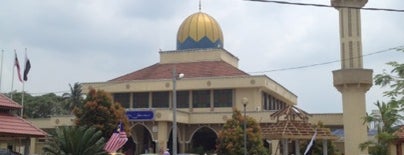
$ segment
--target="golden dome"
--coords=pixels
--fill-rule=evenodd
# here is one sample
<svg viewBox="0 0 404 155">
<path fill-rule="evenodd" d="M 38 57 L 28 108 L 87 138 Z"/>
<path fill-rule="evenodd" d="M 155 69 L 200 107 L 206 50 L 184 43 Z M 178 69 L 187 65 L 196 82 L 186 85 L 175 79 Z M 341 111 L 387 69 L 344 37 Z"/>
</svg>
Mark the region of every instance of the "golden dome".
<svg viewBox="0 0 404 155">
<path fill-rule="evenodd" d="M 215 19 L 207 14 L 202 12 L 198 12 L 191 15 L 184 20 L 179 29 L 177 35 L 177 49 L 180 50 L 184 49 L 205 48 L 223 48 L 223 36 L 222 31 L 219 25 Z"/>
</svg>

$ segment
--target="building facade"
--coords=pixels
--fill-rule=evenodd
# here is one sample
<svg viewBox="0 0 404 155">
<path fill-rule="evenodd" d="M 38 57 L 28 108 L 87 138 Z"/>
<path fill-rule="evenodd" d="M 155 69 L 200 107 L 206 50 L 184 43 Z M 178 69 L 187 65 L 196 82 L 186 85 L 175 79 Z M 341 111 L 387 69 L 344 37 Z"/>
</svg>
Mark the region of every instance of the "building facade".
<svg viewBox="0 0 404 155">
<path fill-rule="evenodd" d="M 201 151 L 210 152 L 214 150 L 218 133 L 222 128 L 225 122 L 230 119 L 234 109 L 246 110 L 248 116 L 253 117 L 262 127 L 276 122 L 269 117 L 275 112 L 289 105 L 297 105 L 297 96 L 293 93 L 266 75 L 251 75 L 238 68 L 239 58 L 224 48 L 224 38 L 221 28 L 216 20 L 208 14 L 202 12 L 198 12 L 187 17 L 179 27 L 176 40 L 177 50 L 165 51 L 159 51 L 160 61 L 145 68 L 102 82 L 90 82 L 82 84 L 83 92 L 88 92 L 89 88 L 99 89 L 111 93 L 115 102 L 119 102 L 127 111 L 127 115 L 131 122 L 131 138 L 128 143 L 130 150 L 124 150 L 130 154 L 136 154 L 153 153 L 166 148 L 173 150 L 173 136 L 177 137 L 175 145 L 179 153 L 193 153 Z M 360 9 L 344 8 L 345 7 L 363 7 L 368 0 L 331 0 L 332 5 L 337 8 L 340 14 L 341 60 L 341 69 L 333 72 L 334 78 L 334 85 L 342 94 L 344 114 L 313 114 L 309 121 L 314 124 L 320 121 L 327 127 L 342 131 L 341 137 L 336 142 L 338 152 L 348 154 L 367 154 L 367 150 L 359 150 L 357 145 L 367 140 L 367 125 L 363 125 L 361 118 L 366 113 L 365 104 L 365 94 L 372 84 L 372 70 L 363 69 L 360 17 Z M 58 126 L 65 125 L 73 125 L 74 116 L 54 117 L 42 120 L 38 119 L 32 120 L 33 124 L 45 130 L 51 130 Z M 45 138 L 30 139 L 32 152 L 36 154 L 41 154 L 41 148 L 45 141 Z M 279 145 L 278 141 L 264 138 L 265 144 L 272 152 L 276 152 Z M 248 98 L 248 104 L 244 107 L 243 99 Z"/>
<path fill-rule="evenodd" d="M 178 153 L 193 152 L 197 149 L 202 149 L 206 151 L 214 151 L 217 134 L 227 119 L 231 118 L 233 109 L 243 110 L 242 98 L 248 98 L 247 113 L 261 123 L 271 123 L 269 114 L 288 105 L 295 105 L 297 101 L 297 96 L 275 81 L 264 75 L 251 75 L 237 68 L 239 59 L 224 48 L 223 35 L 220 27 L 216 20 L 204 12 L 198 12 L 187 17 L 179 28 L 177 36 L 177 49 L 170 51 L 160 51 L 160 61 L 153 65 L 105 82 L 83 83 L 83 89 L 85 93 L 87 88 L 102 89 L 112 94 L 114 101 L 122 104 L 128 110 L 127 115 L 137 115 L 128 117 L 132 123 L 133 146 L 135 154 L 157 151 L 161 148 L 172 148 L 172 132 L 174 111 L 173 104 L 173 92 L 175 88 L 177 105 L 175 114 L 178 126 Z M 177 80 L 177 75 L 173 75 L 174 69 L 177 74 L 182 74 L 183 78 Z M 138 115 L 151 115 L 146 118 Z M 199 141 L 206 141 L 201 145 Z"/>
</svg>

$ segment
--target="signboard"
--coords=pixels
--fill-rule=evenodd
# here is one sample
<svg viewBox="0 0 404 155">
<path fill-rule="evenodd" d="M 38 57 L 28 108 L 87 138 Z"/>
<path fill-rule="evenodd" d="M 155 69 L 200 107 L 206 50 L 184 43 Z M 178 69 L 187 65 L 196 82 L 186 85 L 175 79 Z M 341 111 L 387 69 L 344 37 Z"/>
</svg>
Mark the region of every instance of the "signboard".
<svg viewBox="0 0 404 155">
<path fill-rule="evenodd" d="M 131 121 L 138 121 L 142 120 L 140 121 L 149 120 L 154 120 L 154 111 L 152 110 L 133 110 L 129 111 L 126 111 L 126 114 L 130 122 Z"/>
</svg>

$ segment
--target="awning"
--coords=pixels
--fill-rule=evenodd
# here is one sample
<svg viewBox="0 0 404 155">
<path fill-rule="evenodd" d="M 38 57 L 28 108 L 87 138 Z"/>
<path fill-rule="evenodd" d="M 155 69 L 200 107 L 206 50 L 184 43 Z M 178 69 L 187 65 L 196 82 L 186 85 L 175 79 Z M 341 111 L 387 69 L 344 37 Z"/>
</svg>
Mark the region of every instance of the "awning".
<svg viewBox="0 0 404 155">
<path fill-rule="evenodd" d="M 0 113 L 0 137 L 43 137 L 47 136 L 47 133 L 40 129 L 36 127 L 28 121 L 27 121 L 20 117 L 5 113 Z"/>
<path fill-rule="evenodd" d="M 21 109 L 22 107 L 21 105 L 15 102 L 4 95 L 0 93 L 0 109 Z"/>
</svg>

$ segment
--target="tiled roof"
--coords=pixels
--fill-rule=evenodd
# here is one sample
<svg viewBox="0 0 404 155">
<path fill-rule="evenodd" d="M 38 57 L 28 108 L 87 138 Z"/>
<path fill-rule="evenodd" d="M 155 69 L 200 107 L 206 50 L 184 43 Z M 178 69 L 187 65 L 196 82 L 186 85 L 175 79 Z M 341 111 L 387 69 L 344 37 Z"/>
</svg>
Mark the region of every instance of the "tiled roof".
<svg viewBox="0 0 404 155">
<path fill-rule="evenodd" d="M 44 137 L 48 134 L 47 133 L 36 127 L 29 122 L 25 120 L 20 117 L 5 113 L 0 113 L 0 136 L 13 137 L 27 137 L 25 136 L 34 137 Z"/>
<path fill-rule="evenodd" d="M 276 118 L 278 120 L 281 118 L 279 117 L 285 116 L 286 119 L 293 120 L 299 119 L 305 122 L 307 122 L 307 121 L 311 115 L 303 110 L 292 105 L 288 105 L 274 113 L 269 116 L 273 119 Z"/>
<path fill-rule="evenodd" d="M 180 63 L 160 64 L 158 63 L 150 66 L 128 74 L 122 76 L 109 81 L 124 81 L 137 80 L 160 79 L 172 79 L 172 71 L 175 65 L 176 73 L 184 73 L 186 78 L 207 77 L 216 77 L 231 76 L 235 76 L 250 75 L 242 71 L 235 67 L 223 61 L 204 61 L 202 62 L 196 62 Z"/>
<path fill-rule="evenodd" d="M 332 132 L 327 128 L 323 128 L 319 127 L 315 128 L 312 124 L 308 123 L 309 116 L 312 116 L 303 110 L 292 105 L 289 105 L 270 115 L 271 119 L 277 119 L 277 123 L 270 124 L 262 127 L 262 133 L 265 138 L 272 139 L 311 139 L 316 131 L 316 139 L 336 139 L 336 137 L 330 133 Z"/>
<path fill-rule="evenodd" d="M 2 94 L 0 94 L 0 109 L 21 109 L 22 107 L 22 106 L 15 102 L 10 99 L 4 95 Z"/>
<path fill-rule="evenodd" d="M 396 136 L 400 139 L 404 139 L 404 126 L 401 126 L 399 129 L 394 132 L 395 137 Z"/>
<path fill-rule="evenodd" d="M 262 133 L 265 138 L 272 139 L 311 139 L 315 132 L 316 129 L 317 131 L 316 139 L 334 139 L 338 138 L 331 134 L 331 131 L 327 128 L 315 128 L 309 123 L 301 121 L 282 120 L 272 124 L 262 127 Z"/>
</svg>

